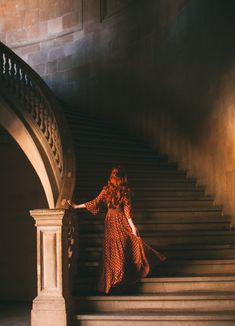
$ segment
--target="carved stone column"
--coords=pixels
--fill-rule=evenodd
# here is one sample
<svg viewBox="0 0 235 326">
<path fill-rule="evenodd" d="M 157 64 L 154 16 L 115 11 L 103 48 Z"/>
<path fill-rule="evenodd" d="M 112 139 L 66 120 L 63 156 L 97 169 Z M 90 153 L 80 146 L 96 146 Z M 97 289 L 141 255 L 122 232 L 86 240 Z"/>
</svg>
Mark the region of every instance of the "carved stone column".
<svg viewBox="0 0 235 326">
<path fill-rule="evenodd" d="M 50 326 L 54 325 L 59 326 L 64 326 L 68 325 L 70 305 L 68 275 L 68 231 L 69 215 L 68 211 L 59 209 L 51 209 L 30 211 L 31 216 L 34 218 L 37 231 L 37 286 L 38 290 L 37 297 L 34 299 L 31 314 L 31 326 Z"/>
</svg>

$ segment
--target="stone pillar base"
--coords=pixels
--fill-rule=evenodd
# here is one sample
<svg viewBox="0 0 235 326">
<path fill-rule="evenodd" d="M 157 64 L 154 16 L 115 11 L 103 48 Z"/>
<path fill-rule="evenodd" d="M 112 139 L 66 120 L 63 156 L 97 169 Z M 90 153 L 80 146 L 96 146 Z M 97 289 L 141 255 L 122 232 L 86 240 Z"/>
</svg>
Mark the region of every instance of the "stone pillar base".
<svg viewBox="0 0 235 326">
<path fill-rule="evenodd" d="M 42 210 L 37 210 L 29 211 L 35 220 L 37 229 L 37 267 L 38 295 L 34 300 L 31 315 L 31 326 L 68 326 L 68 321 L 70 313 L 70 301 L 68 275 L 68 234 L 69 216 L 67 211 L 60 209 L 46 209 Z"/>
<path fill-rule="evenodd" d="M 31 313 L 31 326 L 50 326 L 54 325 L 59 326 L 66 326 L 69 324 L 67 319 L 69 314 L 68 313 L 67 308 L 63 299 L 57 298 L 48 298 L 44 300 L 40 298 L 40 299 L 35 298 L 33 302 L 33 307 Z"/>
</svg>

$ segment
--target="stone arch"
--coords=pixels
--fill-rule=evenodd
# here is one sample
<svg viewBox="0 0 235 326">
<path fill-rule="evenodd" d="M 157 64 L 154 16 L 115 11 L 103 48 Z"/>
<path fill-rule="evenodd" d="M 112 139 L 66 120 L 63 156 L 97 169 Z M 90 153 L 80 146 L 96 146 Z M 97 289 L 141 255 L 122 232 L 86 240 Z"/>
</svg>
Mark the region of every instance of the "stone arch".
<svg viewBox="0 0 235 326">
<path fill-rule="evenodd" d="M 16 114 L 7 104 L 0 96 L 0 123 L 8 132 L 15 140 L 21 148 L 29 160 L 37 174 L 40 180 L 44 190 L 47 199 L 48 205 L 51 209 L 55 207 L 55 203 L 52 188 L 46 168 L 42 158 L 38 149 L 36 145 L 26 127 L 20 119 Z"/>
</svg>

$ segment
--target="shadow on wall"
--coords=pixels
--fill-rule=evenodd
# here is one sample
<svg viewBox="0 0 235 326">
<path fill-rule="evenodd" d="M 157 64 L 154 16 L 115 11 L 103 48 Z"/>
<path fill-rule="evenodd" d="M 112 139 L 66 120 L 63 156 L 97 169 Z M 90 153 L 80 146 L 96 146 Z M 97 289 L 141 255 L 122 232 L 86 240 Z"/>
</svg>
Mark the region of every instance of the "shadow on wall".
<svg viewBox="0 0 235 326">
<path fill-rule="evenodd" d="M 24 46 L 17 48 L 17 52 L 32 66 L 38 71 L 62 101 L 88 112 L 95 112 L 113 119 L 121 119 L 172 158 L 177 161 L 201 182 L 208 185 L 208 191 L 216 195 L 216 202 L 225 204 L 226 210 L 235 215 L 235 206 L 233 196 L 235 189 L 235 175 L 233 171 L 235 164 L 235 132 L 233 127 L 235 123 L 235 97 L 234 92 L 235 46 L 233 33 L 235 26 L 235 2 L 231 0 L 158 0 L 148 0 L 128 1 L 129 5 L 115 5 L 113 0 L 92 0 L 75 3 L 76 10 L 82 13 L 82 18 L 75 21 L 76 31 L 67 35 L 58 33 L 58 37 L 45 39 L 33 46 Z M 63 15 L 48 22 L 48 26 L 62 26 Z M 109 15 L 101 15 L 100 3 L 108 4 L 111 11 Z"/>
<path fill-rule="evenodd" d="M 37 176 L 30 163 L 20 148 L 9 134 L 1 132 L 0 139 L 1 158 L 0 163 L 0 171 L 1 189 L 0 193 L 1 203 L 0 234 L 0 280 L 1 286 L 0 297 L 0 301 L 31 301 L 36 295 L 36 231 L 33 219 L 29 214 L 29 209 L 34 208 L 43 208 L 47 207 L 47 201 L 44 194 L 42 186 Z"/>
<path fill-rule="evenodd" d="M 127 110 L 134 116 L 136 112 L 143 111 L 149 112 L 163 111 L 193 143 L 200 143 L 208 132 L 208 120 L 216 116 L 223 97 L 233 95 L 232 89 L 230 94 L 225 94 L 227 86 L 234 81 L 232 76 L 235 68 L 235 44 L 233 40 L 233 32 L 235 28 L 235 1 L 216 1 L 191 0 L 179 11 L 177 16 L 172 19 L 168 17 L 169 23 L 161 27 L 158 18 L 162 10 L 158 7 L 155 13 L 150 6 L 144 11 L 139 8 L 144 5 L 140 2 L 133 12 L 133 17 L 129 12 L 128 23 L 135 31 L 135 35 L 129 36 L 130 43 L 124 42 L 131 30 L 118 25 L 112 41 L 116 47 L 116 51 L 106 59 L 105 63 L 100 62 L 100 66 L 95 77 L 97 81 L 92 90 L 89 83 L 85 83 L 88 93 L 93 99 L 91 104 L 83 98 L 80 105 L 86 109 L 104 111 L 114 115 L 122 112 L 126 114 Z M 81 97 L 86 94 L 82 92 Z"/>
<path fill-rule="evenodd" d="M 82 110 L 108 113 L 112 116 L 122 112 L 126 114 L 127 109 L 133 114 L 140 111 L 164 111 L 189 138 L 193 143 L 197 143 L 203 136 L 203 131 L 208 131 L 207 121 L 216 109 L 227 82 L 223 80 L 234 65 L 235 46 L 233 40 L 235 5 L 234 0 L 177 0 L 173 1 L 158 0 L 119 1 L 119 5 L 113 0 L 97 0 L 78 2 L 68 1 L 67 6 L 60 0 L 56 4 L 46 3 L 39 9 L 35 3 L 29 9 L 19 0 L 21 11 L 14 8 L 18 21 L 18 33 L 14 29 L 14 24 L 8 25 L 12 28 L 5 34 L 3 29 L 2 34 L 20 55 L 39 72 L 56 93 L 60 99 Z M 38 13 L 34 20 L 35 26 L 40 26 L 40 38 L 35 41 L 35 37 L 31 36 L 32 23 L 28 18 L 31 9 L 33 14 Z M 23 34 L 20 46 L 11 41 L 16 39 L 21 27 Z M 67 24 L 70 17 L 71 25 Z M 7 30 L 6 22 L 3 26 Z"/>
<path fill-rule="evenodd" d="M 235 97 L 234 93 L 235 45 L 233 41 L 235 3 L 231 0 L 226 1 L 214 0 L 191 0 L 174 2 L 168 1 L 148 1 L 148 6 L 142 1 L 135 2 L 123 15 L 104 22 L 100 31 L 89 41 L 89 34 L 82 40 L 84 47 L 76 51 L 77 62 L 81 62 L 81 51 L 86 54 L 81 67 L 74 76 L 78 84 L 74 83 L 77 93 L 75 100 L 83 110 L 99 112 L 114 119 L 118 118 L 130 125 L 152 143 L 168 154 L 190 173 L 198 178 L 199 183 L 205 183 L 208 187 L 208 191 L 216 196 L 216 204 L 224 203 L 225 212 L 235 215 L 235 208 L 233 196 L 235 189 L 235 147 L 234 143 L 235 135 Z M 84 67 L 86 73 L 78 74 Z M 96 56 L 88 56 L 95 50 Z M 165 117 L 159 122 L 162 115 Z"/>
</svg>

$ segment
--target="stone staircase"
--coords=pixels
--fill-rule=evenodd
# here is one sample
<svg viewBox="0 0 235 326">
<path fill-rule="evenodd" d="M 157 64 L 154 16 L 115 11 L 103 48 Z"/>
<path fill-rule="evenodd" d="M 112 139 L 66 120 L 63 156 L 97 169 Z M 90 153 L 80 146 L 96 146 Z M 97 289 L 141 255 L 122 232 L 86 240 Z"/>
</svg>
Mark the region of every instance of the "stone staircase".
<svg viewBox="0 0 235 326">
<path fill-rule="evenodd" d="M 73 318 L 73 325 L 89 326 L 152 325 L 170 326 L 207 325 L 220 326 L 235 325 L 235 233 L 232 229 L 230 218 L 223 215 L 222 208 L 214 205 L 213 197 L 205 195 L 204 187 L 197 184 L 195 179 L 187 177 L 186 172 L 178 169 L 177 164 L 168 161 L 168 158 L 153 151 L 144 142 L 129 135 L 121 126 L 117 127 L 68 109 L 67 116 L 73 132 L 76 148 L 78 174 L 75 198 L 80 203 L 94 198 L 107 181 L 112 165 L 122 164 L 127 168 L 130 184 L 134 191 L 134 210 L 135 222 L 144 240 L 150 245 L 168 256 L 168 260 L 160 266 L 154 275 L 141 281 L 132 288 L 121 290 L 113 289 L 109 295 L 96 295 L 93 289 L 102 244 L 104 212 L 95 217 L 84 211 L 79 211 L 79 253 L 77 277 L 73 293 L 77 308 Z"/>
</svg>

